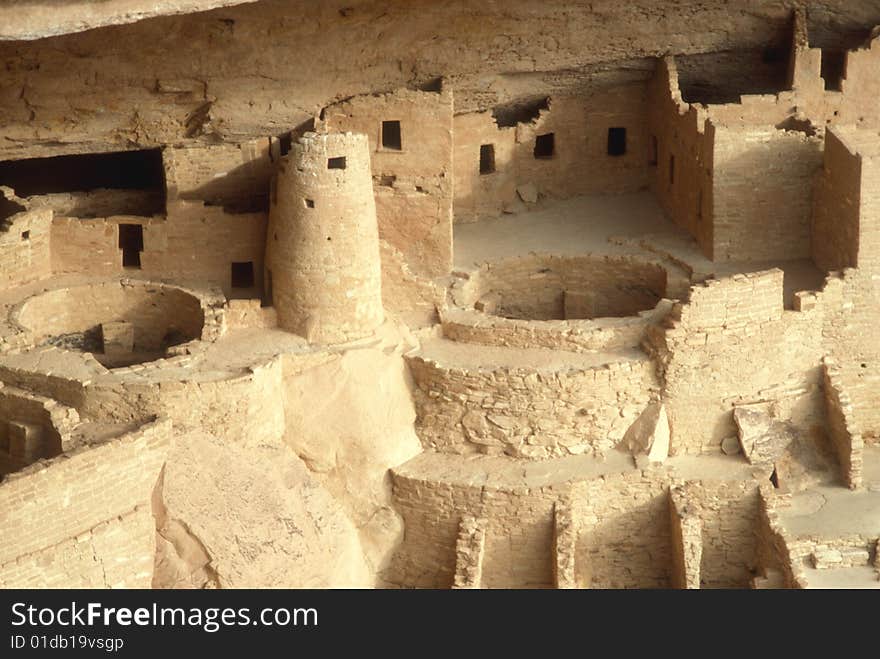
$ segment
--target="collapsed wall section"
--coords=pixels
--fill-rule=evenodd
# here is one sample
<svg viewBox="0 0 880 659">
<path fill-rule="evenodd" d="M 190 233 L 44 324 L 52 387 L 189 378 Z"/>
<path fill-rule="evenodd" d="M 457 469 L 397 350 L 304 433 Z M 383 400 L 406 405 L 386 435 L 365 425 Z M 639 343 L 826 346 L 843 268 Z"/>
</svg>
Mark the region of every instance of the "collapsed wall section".
<svg viewBox="0 0 880 659">
<path fill-rule="evenodd" d="M 649 332 L 649 346 L 660 361 L 665 384 L 663 395 L 672 428 L 672 452 L 679 453 L 719 452 L 722 440 L 738 435 L 732 416 L 734 406 L 751 403 L 772 404 L 779 414 L 806 432 L 823 423 L 820 412 L 822 408 L 820 360 L 823 328 L 820 314 L 783 311 L 783 271 L 775 269 L 709 281 L 692 287 L 689 301 L 677 304 L 670 318 L 675 319 L 668 328 L 652 328 Z"/>
</svg>

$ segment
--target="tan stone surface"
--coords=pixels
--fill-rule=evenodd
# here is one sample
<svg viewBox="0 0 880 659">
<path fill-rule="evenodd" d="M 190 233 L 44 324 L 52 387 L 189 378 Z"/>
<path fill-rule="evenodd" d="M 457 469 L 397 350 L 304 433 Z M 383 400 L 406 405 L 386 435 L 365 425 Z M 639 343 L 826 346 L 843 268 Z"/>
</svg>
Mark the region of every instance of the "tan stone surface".
<svg viewBox="0 0 880 659">
<path fill-rule="evenodd" d="M 880 12 L 874 3 L 813 0 L 797 5 L 725 2 L 403 2 L 171 2 L 42 0 L 0 9 L 0 585 L 31 587 L 162 587 L 746 588 L 877 587 L 880 450 L 880 283 Z"/>
</svg>

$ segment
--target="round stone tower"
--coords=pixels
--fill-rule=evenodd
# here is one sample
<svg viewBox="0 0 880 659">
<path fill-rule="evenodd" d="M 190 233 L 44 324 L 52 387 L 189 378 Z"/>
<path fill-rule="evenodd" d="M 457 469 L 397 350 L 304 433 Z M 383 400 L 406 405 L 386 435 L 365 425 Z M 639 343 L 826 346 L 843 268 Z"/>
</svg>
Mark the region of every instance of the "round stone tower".
<svg viewBox="0 0 880 659">
<path fill-rule="evenodd" d="M 373 192 L 368 139 L 365 135 L 349 133 L 318 134 L 309 132 L 292 144 L 291 152 L 281 161 L 271 198 L 267 244 L 267 288 L 277 312 L 279 326 L 316 343 L 342 343 L 370 335 L 384 320 L 381 293 L 381 270 L 376 213 Z"/>
</svg>

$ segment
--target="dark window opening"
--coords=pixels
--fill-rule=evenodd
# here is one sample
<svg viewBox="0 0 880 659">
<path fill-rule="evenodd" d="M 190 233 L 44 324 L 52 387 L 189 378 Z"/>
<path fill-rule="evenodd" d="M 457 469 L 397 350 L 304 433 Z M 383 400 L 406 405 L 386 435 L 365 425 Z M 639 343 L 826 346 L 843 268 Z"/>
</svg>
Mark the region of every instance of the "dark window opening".
<svg viewBox="0 0 880 659">
<path fill-rule="evenodd" d="M 291 132 L 282 134 L 279 138 L 279 151 L 281 156 L 287 155 L 290 151 L 292 147 L 292 143 L 293 137 Z"/>
<path fill-rule="evenodd" d="M 143 250 L 143 225 L 125 224 L 118 225 L 119 235 L 119 247 L 122 251 L 123 261 L 123 267 L 128 268 L 141 268 L 140 254 Z"/>
<path fill-rule="evenodd" d="M 651 136 L 651 144 L 650 146 L 651 150 L 649 160 L 649 165 L 656 167 L 658 163 L 659 159 L 659 151 L 658 138 L 655 136 Z"/>
<path fill-rule="evenodd" d="M 231 262 L 231 288 L 252 288 L 254 285 L 254 271 L 253 262 Z"/>
<path fill-rule="evenodd" d="M 698 191 L 697 206 L 696 210 L 697 212 L 697 219 L 701 222 L 703 218 L 703 191 L 701 187 Z"/>
<path fill-rule="evenodd" d="M 0 162 L 0 185 L 12 187 L 18 197 L 65 193 L 71 194 L 100 191 L 102 215 L 121 214 L 148 216 L 164 212 L 165 200 L 165 180 L 162 153 L 160 149 L 90 154 L 80 154 L 6 161 Z M 75 216 L 88 216 L 90 209 L 84 200 L 68 214 Z"/>
<path fill-rule="evenodd" d="M 315 204 L 314 200 L 310 199 L 304 199 L 304 201 L 305 207 L 310 208 L 314 208 Z"/>
<path fill-rule="evenodd" d="M 328 159 L 328 169 L 346 169 L 346 157 L 334 157 Z"/>
<path fill-rule="evenodd" d="M 21 239 L 22 241 L 26 241 L 30 240 L 30 232 L 31 231 L 27 230 L 21 233 Z"/>
<path fill-rule="evenodd" d="M 824 80 L 825 90 L 830 91 L 842 91 L 842 82 L 845 76 L 846 55 L 846 51 L 823 49 L 821 57 L 821 76 Z"/>
<path fill-rule="evenodd" d="M 547 133 L 536 137 L 534 149 L 534 158 L 552 158 L 555 153 L 555 133 Z"/>
<path fill-rule="evenodd" d="M 674 185 L 675 181 L 675 156 L 671 155 L 669 159 L 669 183 Z"/>
<path fill-rule="evenodd" d="M 397 120 L 391 121 L 383 121 L 381 129 L 382 131 L 381 139 L 383 148 L 393 150 L 402 150 L 401 123 Z"/>
<path fill-rule="evenodd" d="M 607 150 L 607 154 L 610 156 L 621 156 L 626 154 L 627 146 L 627 132 L 625 127 L 613 127 L 608 129 Z"/>
<path fill-rule="evenodd" d="M 762 52 L 762 62 L 766 64 L 774 64 L 783 62 L 788 63 L 789 51 L 787 47 L 767 46 Z"/>
<path fill-rule="evenodd" d="M 779 487 L 778 473 L 776 468 L 774 466 L 774 469 L 769 479 L 775 488 L 778 489 Z"/>
<path fill-rule="evenodd" d="M 481 175 L 487 175 L 495 172 L 495 158 L 494 145 L 489 144 L 480 146 L 480 151 L 479 170 Z"/>
<path fill-rule="evenodd" d="M 0 221 L 18 213 L 26 210 L 26 207 L 12 200 L 7 198 L 0 193 Z"/>
<path fill-rule="evenodd" d="M 102 188 L 113 189 L 132 189 L 143 190 L 164 188 L 165 183 L 161 149 L 91 154 L 80 154 L 0 162 L 0 185 L 6 185 L 13 188 L 19 197 L 51 193 L 85 191 Z"/>
<path fill-rule="evenodd" d="M 516 101 L 494 107 L 492 113 L 498 127 L 514 127 L 520 123 L 528 124 L 539 118 L 542 111 L 549 110 L 549 97 L 539 97 L 533 98 L 520 99 Z"/>
</svg>

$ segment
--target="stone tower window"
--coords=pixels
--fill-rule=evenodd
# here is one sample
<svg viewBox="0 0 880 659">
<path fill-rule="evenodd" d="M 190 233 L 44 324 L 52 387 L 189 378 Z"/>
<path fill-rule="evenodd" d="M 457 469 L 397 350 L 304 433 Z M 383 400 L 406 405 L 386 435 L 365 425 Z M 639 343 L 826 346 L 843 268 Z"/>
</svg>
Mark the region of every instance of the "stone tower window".
<svg viewBox="0 0 880 659">
<path fill-rule="evenodd" d="M 485 175 L 493 173 L 496 171 L 495 164 L 495 158 L 494 145 L 490 144 L 480 146 L 479 170 L 481 175 Z"/>
<path fill-rule="evenodd" d="M 306 208 L 314 208 L 315 204 L 314 200 L 310 199 L 304 199 L 304 204 Z"/>
<path fill-rule="evenodd" d="M 401 126 L 400 121 L 396 120 L 382 122 L 381 134 L 382 148 L 390 150 L 402 150 L 402 145 Z"/>
<path fill-rule="evenodd" d="M 536 159 L 551 158 L 555 155 L 555 133 L 547 133 L 536 137 L 534 149 L 534 156 Z"/>
<path fill-rule="evenodd" d="M 627 148 L 627 129 L 624 127 L 612 127 L 608 129 L 607 148 L 607 154 L 610 156 L 622 156 L 626 154 Z"/>
<path fill-rule="evenodd" d="M 27 230 L 21 233 L 21 240 L 24 241 L 29 241 L 30 239 L 30 232 L 31 231 Z"/>
<path fill-rule="evenodd" d="M 346 157 L 334 157 L 328 159 L 328 169 L 346 169 Z"/>
</svg>

